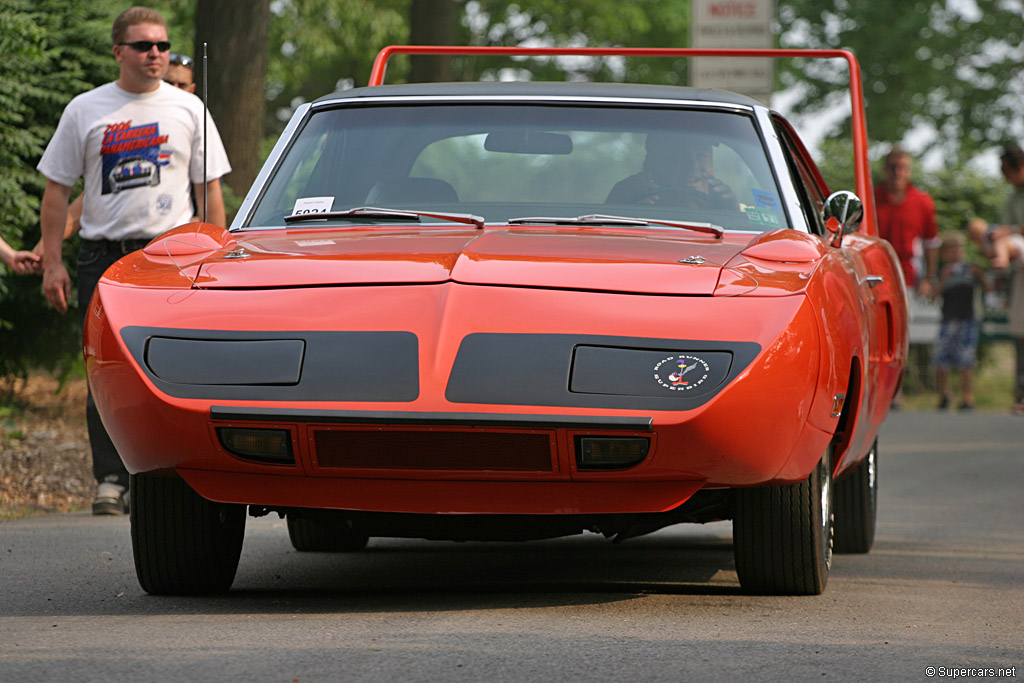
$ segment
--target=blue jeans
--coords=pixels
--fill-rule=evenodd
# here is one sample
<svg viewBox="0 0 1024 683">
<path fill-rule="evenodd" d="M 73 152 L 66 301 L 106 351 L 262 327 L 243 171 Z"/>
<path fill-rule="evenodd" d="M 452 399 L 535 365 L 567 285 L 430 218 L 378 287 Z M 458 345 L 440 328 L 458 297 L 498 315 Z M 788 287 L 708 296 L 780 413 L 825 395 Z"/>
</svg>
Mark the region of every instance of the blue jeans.
<svg viewBox="0 0 1024 683">
<path fill-rule="evenodd" d="M 128 253 L 145 245 L 149 240 L 125 240 L 117 243 L 99 240 L 82 240 L 77 262 L 77 276 L 79 321 L 84 334 L 84 322 L 90 300 L 101 276 L 112 264 Z M 87 397 L 86 418 L 93 463 L 93 474 L 98 482 L 112 482 L 127 487 L 129 475 L 99 416 L 90 390 Z"/>
</svg>

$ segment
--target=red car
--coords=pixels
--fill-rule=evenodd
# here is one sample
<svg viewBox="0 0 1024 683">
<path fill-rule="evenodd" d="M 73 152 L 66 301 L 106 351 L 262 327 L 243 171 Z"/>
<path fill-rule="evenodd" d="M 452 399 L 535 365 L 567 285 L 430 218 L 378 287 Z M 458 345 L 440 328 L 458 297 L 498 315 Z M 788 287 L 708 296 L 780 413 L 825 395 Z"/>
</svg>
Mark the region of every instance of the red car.
<svg viewBox="0 0 1024 683">
<path fill-rule="evenodd" d="M 298 551 L 357 551 L 373 536 L 469 540 L 529 540 L 592 532 L 622 540 L 681 522 L 733 519 L 736 570 L 742 588 L 756 593 L 819 594 L 826 585 L 833 551 L 868 552 L 875 527 L 877 435 L 899 383 L 907 350 L 905 290 L 894 251 L 876 235 L 859 90 L 853 90 L 857 192 L 831 193 L 794 129 L 779 114 L 751 99 L 726 92 L 672 87 L 577 83 L 479 83 L 379 86 L 387 56 L 426 48 L 392 48 L 382 53 L 371 87 L 330 95 L 298 109 L 228 230 L 194 223 L 166 233 L 106 271 L 88 310 L 85 347 L 89 381 L 104 423 L 131 473 L 131 525 L 138 579 L 146 592 L 176 594 L 227 591 L 237 569 L 246 515 L 283 514 Z M 707 55 L 691 50 L 523 50 L 516 53 Z M 847 59 L 858 85 L 856 61 L 846 52 L 798 53 Z M 428 48 L 433 52 L 475 52 L 474 48 Z"/>
</svg>

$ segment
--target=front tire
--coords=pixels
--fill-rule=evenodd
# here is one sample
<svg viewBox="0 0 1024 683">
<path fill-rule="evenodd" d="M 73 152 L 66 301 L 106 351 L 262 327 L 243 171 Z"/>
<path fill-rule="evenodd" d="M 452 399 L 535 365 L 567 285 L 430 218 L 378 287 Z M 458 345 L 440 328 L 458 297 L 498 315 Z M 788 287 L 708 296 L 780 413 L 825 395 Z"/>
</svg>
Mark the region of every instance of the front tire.
<svg viewBox="0 0 1024 683">
<path fill-rule="evenodd" d="M 141 587 L 148 593 L 159 595 L 188 595 L 227 592 L 236 574 L 244 535 L 246 506 L 209 502 L 177 476 L 132 475 L 130 487 L 130 514 L 132 543 L 137 576 Z"/>
<path fill-rule="evenodd" d="M 733 525 L 735 562 L 740 584 L 745 591 L 758 594 L 820 595 L 826 587 L 831 564 L 833 539 L 831 458 L 832 450 L 831 445 L 806 481 L 795 484 L 766 486 L 736 490 L 736 507 Z"/>
<path fill-rule="evenodd" d="M 864 461 L 836 481 L 834 489 L 835 523 L 835 552 L 840 553 L 868 553 L 872 547 L 876 529 L 878 488 L 877 479 L 877 439 Z"/>
</svg>

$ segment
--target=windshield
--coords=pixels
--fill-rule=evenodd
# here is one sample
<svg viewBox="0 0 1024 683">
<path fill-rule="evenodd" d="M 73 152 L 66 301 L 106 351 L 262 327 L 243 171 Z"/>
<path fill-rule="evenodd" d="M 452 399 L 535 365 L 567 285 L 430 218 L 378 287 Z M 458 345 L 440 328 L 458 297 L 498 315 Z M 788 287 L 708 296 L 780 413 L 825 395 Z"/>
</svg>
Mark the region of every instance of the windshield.
<svg viewBox="0 0 1024 683">
<path fill-rule="evenodd" d="M 788 226 L 775 179 L 751 115 L 723 110 L 646 107 L 469 103 L 455 104 L 417 104 L 339 107 L 315 112 L 284 156 L 248 220 L 248 226 L 281 226 L 286 216 L 314 213 L 338 213 L 361 207 L 479 215 L 492 224 L 533 217 L 548 218 L 606 215 L 650 218 L 656 220 L 708 223 L 733 230 L 762 231 Z M 325 218 L 326 223 L 374 222 L 374 217 L 357 214 Z"/>
</svg>

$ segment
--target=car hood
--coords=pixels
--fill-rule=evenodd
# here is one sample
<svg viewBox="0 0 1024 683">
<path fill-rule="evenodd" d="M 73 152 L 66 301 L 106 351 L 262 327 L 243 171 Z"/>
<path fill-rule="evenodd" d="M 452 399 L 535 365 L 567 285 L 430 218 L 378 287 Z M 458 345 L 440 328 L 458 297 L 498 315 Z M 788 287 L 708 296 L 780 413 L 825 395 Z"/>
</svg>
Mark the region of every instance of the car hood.
<svg viewBox="0 0 1024 683">
<path fill-rule="evenodd" d="M 195 286 L 207 289 L 265 288 L 458 282 L 463 284 L 574 289 L 651 294 L 713 295 L 724 266 L 745 249 L 750 250 L 755 243 L 766 243 L 762 256 L 775 257 L 771 245 L 779 239 L 764 241 L 764 235 L 728 234 L 721 238 L 680 229 L 596 229 L 592 227 L 488 227 L 484 229 L 384 229 L 370 228 L 305 231 L 287 230 L 214 234 L 205 227 L 176 237 L 172 232 L 148 245 L 145 252 L 152 259 L 167 259 L 171 244 L 181 252 L 172 262 Z M 804 249 L 799 257 L 806 261 L 820 256 L 819 251 Z M 782 256 L 793 260 L 792 247 L 784 248 Z M 201 235 L 210 243 L 200 250 Z"/>
</svg>

